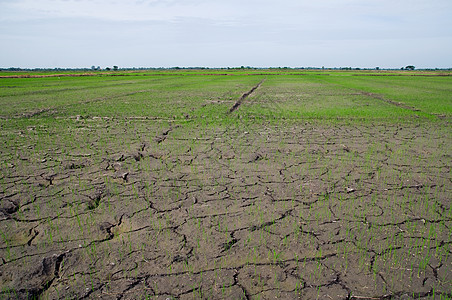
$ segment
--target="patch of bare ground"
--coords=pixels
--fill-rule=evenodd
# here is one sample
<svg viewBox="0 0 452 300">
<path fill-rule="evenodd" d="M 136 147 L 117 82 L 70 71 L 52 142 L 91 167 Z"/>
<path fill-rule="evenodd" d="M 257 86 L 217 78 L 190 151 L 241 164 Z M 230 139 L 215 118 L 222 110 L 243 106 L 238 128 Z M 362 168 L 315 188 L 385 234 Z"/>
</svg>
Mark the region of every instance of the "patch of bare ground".
<svg viewBox="0 0 452 300">
<path fill-rule="evenodd" d="M 29 139 L 18 139 L 15 153 L 1 151 L 2 159 L 10 164 L 1 172 L 0 211 L 0 282 L 2 299 L 139 299 L 148 297 L 155 299 L 427 299 L 434 297 L 451 298 L 452 263 L 450 234 L 452 226 L 451 204 L 450 141 L 442 139 L 446 132 L 427 124 L 384 125 L 378 124 L 344 125 L 324 124 L 252 125 L 246 128 L 227 127 L 198 130 L 181 126 L 165 127 L 154 120 L 129 120 L 122 125 L 110 119 L 96 119 L 100 126 L 81 124 L 90 135 L 81 151 L 62 143 L 46 150 L 32 151 L 37 145 Z"/>
</svg>

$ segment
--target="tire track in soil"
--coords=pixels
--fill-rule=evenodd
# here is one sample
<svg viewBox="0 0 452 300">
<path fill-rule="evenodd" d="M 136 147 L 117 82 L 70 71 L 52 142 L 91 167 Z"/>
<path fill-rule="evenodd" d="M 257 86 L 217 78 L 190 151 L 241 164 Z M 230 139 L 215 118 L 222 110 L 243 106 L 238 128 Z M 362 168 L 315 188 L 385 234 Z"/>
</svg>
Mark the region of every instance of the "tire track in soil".
<svg viewBox="0 0 452 300">
<path fill-rule="evenodd" d="M 342 87 L 351 90 L 356 91 L 358 95 L 361 95 L 373 98 L 392 105 L 408 110 L 409 110 L 415 113 L 420 113 L 426 115 L 432 116 L 441 119 L 443 119 L 445 116 L 427 112 L 421 110 L 415 107 L 411 106 L 408 105 L 402 102 L 396 101 L 389 99 L 385 98 L 384 95 L 379 94 L 365 91 L 348 87 L 344 85 L 335 83 L 328 83 L 330 84 Z M 420 115 L 416 114 L 415 115 L 416 117 L 420 117 Z"/>
<path fill-rule="evenodd" d="M 439 119 L 443 119 L 447 116 L 423 111 L 422 110 L 412 106 L 410 106 L 402 102 L 396 101 L 389 99 L 385 98 L 383 95 L 370 92 L 359 91 L 359 94 L 365 96 L 370 97 L 395 106 L 414 112 L 416 117 L 420 117 L 423 116 L 415 113 L 419 113 L 424 115 L 425 116 L 426 115 L 438 118 Z"/>
<path fill-rule="evenodd" d="M 357 90 L 359 95 L 370 97 L 395 106 L 411 111 L 416 114 L 414 115 L 417 117 L 421 117 L 422 115 L 425 117 L 426 115 L 438 118 L 439 119 L 444 119 L 446 115 L 441 115 L 433 113 L 426 112 L 422 110 L 412 106 L 406 104 L 402 102 L 396 101 L 389 99 L 385 98 L 384 95 L 379 94 L 375 93 L 362 91 L 361 90 Z"/>
<path fill-rule="evenodd" d="M 379 100 L 380 100 L 389 104 L 391 104 L 401 108 L 409 110 L 415 112 L 422 112 L 421 110 L 411 106 L 405 104 L 401 102 L 395 101 L 388 99 L 387 99 L 382 95 L 369 92 L 360 91 L 360 94 L 366 96 Z"/>
<path fill-rule="evenodd" d="M 250 90 L 242 95 L 238 101 L 230 108 L 229 113 L 231 113 L 238 109 L 241 104 L 242 104 L 244 100 L 250 96 L 255 90 L 261 86 L 266 79 L 265 78 L 261 81 L 255 86 Z"/>
<path fill-rule="evenodd" d="M 55 114 L 65 109 L 76 106 L 94 103 L 97 102 L 109 100 L 136 95 L 137 94 L 149 92 L 154 91 L 151 89 L 145 89 L 147 90 L 142 90 L 131 92 L 123 93 L 113 96 L 107 96 L 89 99 L 83 101 L 79 101 L 75 103 L 65 104 L 58 106 L 47 108 L 39 109 L 31 111 L 21 112 L 23 113 L 17 113 L 11 116 L 5 116 L 0 115 L 0 119 L 8 120 L 13 119 L 26 119 L 41 115 L 48 112 Z"/>
</svg>

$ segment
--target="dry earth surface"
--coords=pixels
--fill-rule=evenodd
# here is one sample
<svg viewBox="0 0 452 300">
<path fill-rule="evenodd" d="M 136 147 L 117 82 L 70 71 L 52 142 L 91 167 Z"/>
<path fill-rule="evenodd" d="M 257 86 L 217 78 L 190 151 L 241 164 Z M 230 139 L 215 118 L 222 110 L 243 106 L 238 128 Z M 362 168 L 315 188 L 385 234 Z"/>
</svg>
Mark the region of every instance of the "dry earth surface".
<svg viewBox="0 0 452 300">
<path fill-rule="evenodd" d="M 452 283 L 451 136 L 450 117 L 429 122 L 415 117 L 411 122 L 353 121 L 341 120 L 333 122 L 313 119 L 253 121 L 242 113 L 266 102 L 269 96 L 281 100 L 285 93 L 293 93 L 287 86 L 280 90 L 258 77 L 245 87 L 238 86 L 234 95 L 202 98 L 201 108 L 224 105 L 223 117 L 234 119 L 232 123 L 199 121 L 190 107 L 179 104 L 185 115 L 179 119 L 139 115 L 126 117 L 60 114 L 61 108 L 48 107 L 44 110 L 24 110 L 19 114 L 12 112 L 2 122 L 0 233 L 0 299 L 404 299 L 452 299 Z M 33 120 L 35 125 L 7 125 L 20 120 Z M 352 97 L 362 97 L 370 101 L 378 99 L 348 91 Z M 51 118 L 63 125 L 56 127 L 45 119 Z M 381 105 L 405 109 L 380 100 Z M 109 101 L 101 95 L 96 101 Z"/>
</svg>

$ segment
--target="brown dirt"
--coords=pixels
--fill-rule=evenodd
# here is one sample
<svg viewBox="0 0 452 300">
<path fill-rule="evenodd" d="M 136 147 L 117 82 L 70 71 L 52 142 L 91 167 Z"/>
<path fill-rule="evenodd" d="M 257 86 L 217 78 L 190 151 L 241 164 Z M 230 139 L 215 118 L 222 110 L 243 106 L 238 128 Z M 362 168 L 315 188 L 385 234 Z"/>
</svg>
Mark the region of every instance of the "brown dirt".
<svg viewBox="0 0 452 300">
<path fill-rule="evenodd" d="M 428 299 L 434 294 L 451 297 L 452 264 L 450 145 L 442 139 L 447 132 L 428 124 L 396 125 L 335 125 L 306 123 L 295 125 L 253 125 L 249 127 L 220 127 L 209 130 L 164 125 L 155 120 L 128 120 L 92 119 L 80 125 L 89 139 L 78 149 L 64 142 L 42 147 L 32 136 L 34 131 L 23 132 L 27 139 L 17 139 L 14 152 L 1 151 L 2 159 L 10 164 L 1 171 L 2 185 L 0 215 L 0 228 L 3 235 L 0 246 L 1 299 L 143 299 L 147 296 L 154 299 Z"/>
</svg>

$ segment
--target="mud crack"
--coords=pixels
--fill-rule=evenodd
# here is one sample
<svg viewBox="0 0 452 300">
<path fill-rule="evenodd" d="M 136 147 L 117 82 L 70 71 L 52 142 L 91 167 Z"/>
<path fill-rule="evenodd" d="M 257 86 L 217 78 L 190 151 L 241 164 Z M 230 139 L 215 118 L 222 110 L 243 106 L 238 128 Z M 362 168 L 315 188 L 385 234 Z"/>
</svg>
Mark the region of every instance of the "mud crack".
<svg viewBox="0 0 452 300">
<path fill-rule="evenodd" d="M 158 144 L 159 144 L 166 140 L 167 137 L 170 132 L 177 128 L 179 128 L 179 126 L 174 126 L 176 127 L 171 127 L 165 130 L 160 134 L 154 138 L 154 141 Z"/>
</svg>

